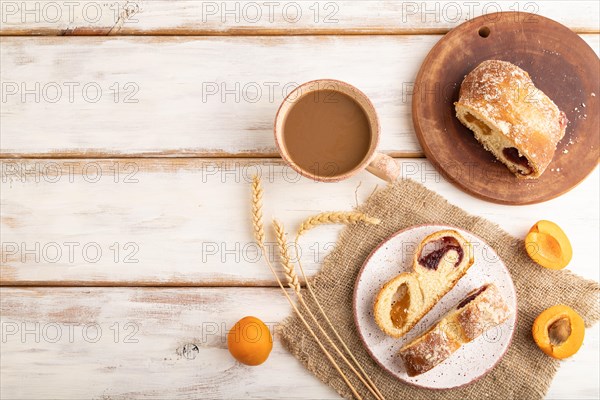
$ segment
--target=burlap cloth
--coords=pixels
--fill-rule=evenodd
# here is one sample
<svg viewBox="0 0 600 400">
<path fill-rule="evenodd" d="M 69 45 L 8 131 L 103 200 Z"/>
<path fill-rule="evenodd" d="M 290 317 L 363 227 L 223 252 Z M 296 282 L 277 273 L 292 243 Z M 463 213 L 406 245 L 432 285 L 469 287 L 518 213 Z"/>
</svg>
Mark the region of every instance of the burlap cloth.
<svg viewBox="0 0 600 400">
<path fill-rule="evenodd" d="M 456 206 L 451 205 L 442 197 L 411 180 L 402 180 L 375 194 L 358 209 L 383 221 L 379 226 L 356 225 L 346 228 L 341 235 L 333 252 L 324 260 L 321 272 L 314 278 L 313 285 L 319 300 L 351 350 L 387 400 L 396 399 L 458 400 L 471 399 L 543 399 L 560 364 L 541 352 L 532 339 L 531 327 L 536 316 L 546 308 L 561 303 L 571 306 L 583 317 L 588 327 L 598 321 L 600 314 L 599 298 L 600 290 L 598 283 L 580 278 L 567 271 L 553 271 L 539 267 L 530 260 L 525 251 L 523 241 L 511 236 L 494 224 L 484 219 L 470 215 Z M 382 369 L 371 359 L 360 340 L 354 324 L 352 307 L 355 279 L 365 259 L 379 243 L 397 231 L 415 225 L 428 223 L 447 224 L 472 232 L 480 237 L 496 250 L 512 274 L 518 297 L 518 324 L 512 344 L 501 362 L 485 377 L 462 388 L 441 391 L 416 388 L 403 383 Z M 309 335 L 295 314 L 284 321 L 278 331 L 285 346 L 319 379 L 336 390 L 343 397 L 352 398 L 351 392 Z M 338 359 L 346 375 L 364 398 L 372 398 L 367 390 L 345 365 Z"/>
</svg>

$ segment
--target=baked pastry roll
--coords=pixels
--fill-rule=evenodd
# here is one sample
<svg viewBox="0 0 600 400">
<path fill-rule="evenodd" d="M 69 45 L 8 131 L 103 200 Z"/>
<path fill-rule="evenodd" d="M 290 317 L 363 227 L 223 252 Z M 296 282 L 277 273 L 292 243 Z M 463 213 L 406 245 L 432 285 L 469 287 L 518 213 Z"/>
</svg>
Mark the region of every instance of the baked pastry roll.
<svg viewBox="0 0 600 400">
<path fill-rule="evenodd" d="M 444 361 L 463 345 L 472 341 L 489 329 L 499 325 L 510 317 L 511 311 L 494 284 L 488 284 L 471 292 L 459 304 L 428 331 L 400 350 L 399 354 L 405 365 L 408 375 L 412 377 L 427 372 Z"/>
<path fill-rule="evenodd" d="M 374 308 L 375 320 L 380 329 L 390 336 L 397 338 L 404 336 L 444 295 L 454 287 L 456 283 L 467 271 L 473 263 L 473 253 L 471 244 L 457 232 L 452 230 L 443 230 L 435 233 L 425 238 L 419 245 L 412 261 L 414 271 L 401 274 L 385 284 L 376 297 Z"/>
<path fill-rule="evenodd" d="M 477 140 L 513 173 L 520 178 L 537 178 L 542 175 L 554 157 L 557 145 L 564 136 L 568 121 L 565 114 L 543 92 L 536 88 L 527 72 L 509 62 L 494 60 L 489 60 L 482 63 L 466 76 L 461 86 L 458 102 L 455 103 L 457 117 L 467 127 L 473 131 Z"/>
</svg>

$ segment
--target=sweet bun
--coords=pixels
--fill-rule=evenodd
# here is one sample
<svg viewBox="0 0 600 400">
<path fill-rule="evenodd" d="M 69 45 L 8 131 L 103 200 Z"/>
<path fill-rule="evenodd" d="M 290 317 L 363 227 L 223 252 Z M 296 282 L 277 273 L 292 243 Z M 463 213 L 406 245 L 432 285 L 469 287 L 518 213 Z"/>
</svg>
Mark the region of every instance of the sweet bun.
<svg viewBox="0 0 600 400">
<path fill-rule="evenodd" d="M 472 341 L 489 329 L 502 323 L 510 317 L 511 312 L 495 285 L 487 284 L 468 294 L 459 304 L 428 331 L 401 349 L 398 354 L 405 364 L 408 375 L 412 377 L 429 371 L 444 361 L 462 346 Z"/>
<path fill-rule="evenodd" d="M 542 175 L 554 157 L 557 145 L 564 137 L 568 121 L 565 115 L 548 96 L 536 88 L 528 73 L 520 68 L 508 62 L 495 60 L 489 60 L 482 63 L 466 76 L 460 88 L 459 100 L 455 103 L 456 115 L 463 124 L 474 132 L 475 138 L 513 173 L 519 178 L 537 178 Z"/>
<path fill-rule="evenodd" d="M 433 234 L 425 238 L 418 247 L 413 260 L 413 271 L 401 274 L 385 284 L 376 297 L 374 307 L 374 314 L 376 323 L 387 335 L 398 338 L 403 336 L 419 322 L 444 295 L 453 288 L 458 280 L 463 276 L 473 263 L 473 253 L 471 244 L 464 239 L 459 233 L 453 230 L 444 230 Z"/>
</svg>

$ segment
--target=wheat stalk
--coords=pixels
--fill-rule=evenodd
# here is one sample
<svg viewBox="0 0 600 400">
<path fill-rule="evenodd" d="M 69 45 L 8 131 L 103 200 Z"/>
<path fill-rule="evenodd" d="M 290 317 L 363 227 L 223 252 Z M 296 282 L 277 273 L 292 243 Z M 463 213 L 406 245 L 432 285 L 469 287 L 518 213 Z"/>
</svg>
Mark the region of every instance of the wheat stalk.
<svg viewBox="0 0 600 400">
<path fill-rule="evenodd" d="M 315 333 L 299 310 L 296 305 L 288 294 L 282 282 L 279 278 L 268 257 L 264 242 L 264 227 L 262 219 L 262 189 L 260 179 L 256 175 L 253 179 L 252 196 L 252 216 L 255 238 L 270 270 L 277 282 L 288 302 L 294 311 L 325 355 L 357 399 L 362 400 L 362 398 L 340 368 L 331 355 L 323 345 Z"/>
<path fill-rule="evenodd" d="M 273 224 L 276 233 L 281 262 L 289 285 L 294 291 L 300 303 L 306 312 L 310 317 L 320 332 L 325 338 L 329 344 L 357 377 L 367 388 L 377 400 L 383 400 L 383 396 L 379 395 L 377 390 L 372 388 L 368 382 L 363 377 L 354 367 L 331 338 L 330 336 L 323 328 L 312 311 L 304 300 L 301 293 L 301 289 L 296 272 L 288 252 L 288 245 L 286 239 L 285 230 L 282 224 L 278 221 L 274 219 Z"/>
<path fill-rule="evenodd" d="M 252 219 L 254 231 L 254 236 L 256 241 L 259 245 L 264 246 L 264 242 L 265 238 L 264 229 L 262 220 L 263 216 L 262 211 L 262 200 L 263 192 L 260 177 L 256 175 L 253 177 L 252 190 Z"/>
<path fill-rule="evenodd" d="M 329 327 L 341 344 L 344 349 L 368 382 L 366 385 L 376 397 L 385 400 L 385 399 L 379 390 L 375 385 L 346 344 L 325 312 L 313 290 L 309 280 L 308 280 L 302 265 L 299 255 L 299 247 L 298 242 L 301 236 L 307 231 L 319 225 L 326 224 L 337 223 L 352 224 L 360 221 L 371 224 L 377 225 L 381 222 L 379 219 L 371 218 L 360 212 L 340 213 L 329 212 L 331 213 L 323 213 L 313 217 L 309 218 L 302 223 L 298 231 L 294 242 L 294 246 L 299 268 L 306 285 L 307 289 Z"/>
<path fill-rule="evenodd" d="M 378 225 L 381 221 L 376 218 L 372 218 L 361 212 L 355 211 L 350 212 L 325 212 L 309 218 L 302 223 L 296 235 L 300 237 L 308 231 L 318 226 L 326 224 L 344 224 L 348 225 L 362 222 L 373 225 Z"/>
<path fill-rule="evenodd" d="M 277 220 L 273 220 L 273 224 L 280 253 L 281 264 L 282 264 L 289 287 L 292 288 L 297 295 L 300 296 L 301 287 L 296 273 L 289 254 L 287 241 L 286 236 L 283 225 Z"/>
</svg>

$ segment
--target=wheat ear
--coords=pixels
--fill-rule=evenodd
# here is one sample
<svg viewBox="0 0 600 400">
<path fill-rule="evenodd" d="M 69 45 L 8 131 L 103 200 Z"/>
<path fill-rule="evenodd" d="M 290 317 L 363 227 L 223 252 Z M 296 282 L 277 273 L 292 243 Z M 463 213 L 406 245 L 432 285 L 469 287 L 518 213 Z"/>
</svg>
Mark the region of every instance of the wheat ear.
<svg viewBox="0 0 600 400">
<path fill-rule="evenodd" d="M 325 312 L 317 298 L 307 277 L 303 268 L 299 255 L 299 247 L 298 242 L 302 234 L 311 229 L 319 225 L 326 223 L 334 223 L 332 222 L 326 222 L 320 223 L 319 221 L 343 220 L 337 216 L 330 217 L 335 214 L 345 214 L 343 213 L 324 213 L 317 216 L 307 219 L 300 227 L 298 231 L 294 242 L 294 246 L 299 269 L 306 284 L 307 289 L 317 307 L 331 330 L 339 341 L 346 352 L 364 376 L 372 390 L 376 392 L 379 398 L 385 399 L 381 393 L 346 344 Z M 369 217 L 362 213 L 358 213 L 362 215 L 360 220 L 366 223 L 377 225 L 381 220 Z M 357 215 L 352 218 L 346 218 L 345 221 L 357 221 Z M 348 222 L 352 224 L 357 222 Z"/>
<path fill-rule="evenodd" d="M 260 179 L 256 175 L 253 180 L 252 206 L 253 214 L 253 226 L 256 239 L 263 256 L 270 270 L 277 282 L 288 302 L 294 311 L 333 366 L 357 399 L 362 400 L 362 398 L 340 368 L 339 366 L 321 342 L 306 320 L 300 312 L 296 305 L 288 294 L 282 282 L 279 278 L 268 257 L 264 242 L 264 227 L 262 219 L 262 191 Z"/>
<path fill-rule="evenodd" d="M 254 236 L 256 241 L 259 245 L 264 246 L 264 242 L 265 238 L 264 229 L 262 221 L 263 216 L 262 209 L 262 200 L 263 192 L 260 177 L 256 175 L 253 177 L 252 188 L 252 220 L 253 224 Z"/>
<path fill-rule="evenodd" d="M 273 224 L 280 253 L 281 263 L 284 270 L 285 274 L 289 287 L 293 289 L 297 296 L 301 296 L 301 287 L 296 273 L 289 254 L 287 242 L 285 237 L 285 233 L 283 225 L 278 221 L 274 219 Z"/>
<path fill-rule="evenodd" d="M 301 287 L 298 282 L 298 278 L 293 264 L 289 255 L 284 226 L 278 221 L 274 219 L 273 224 L 277 239 L 281 262 L 287 280 L 289 285 L 294 291 L 301 305 L 308 314 L 322 335 L 324 336 L 328 343 L 356 376 L 374 396 L 378 400 L 383 400 L 383 397 L 378 394 L 355 368 L 349 360 L 345 356 L 329 335 L 323 328 L 305 301 L 301 293 Z"/>
<path fill-rule="evenodd" d="M 376 218 L 372 218 L 361 212 L 355 211 L 350 212 L 330 212 L 322 213 L 307 219 L 302 223 L 297 233 L 298 238 L 306 232 L 320 225 L 329 224 L 355 224 L 359 222 L 362 222 L 373 225 L 378 225 L 381 221 Z"/>
</svg>

